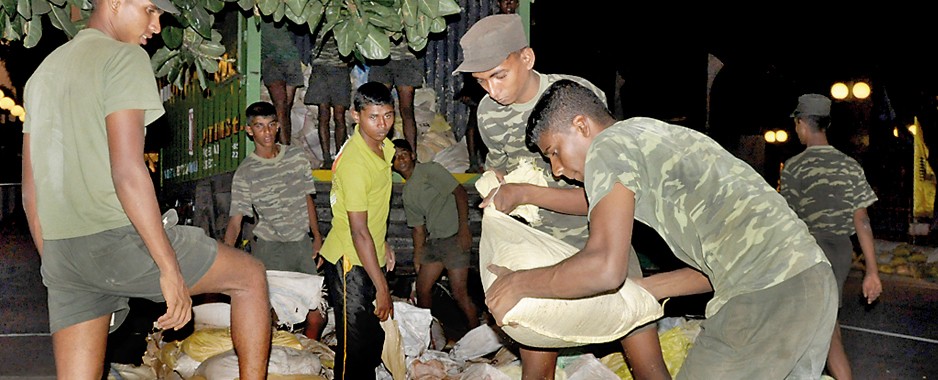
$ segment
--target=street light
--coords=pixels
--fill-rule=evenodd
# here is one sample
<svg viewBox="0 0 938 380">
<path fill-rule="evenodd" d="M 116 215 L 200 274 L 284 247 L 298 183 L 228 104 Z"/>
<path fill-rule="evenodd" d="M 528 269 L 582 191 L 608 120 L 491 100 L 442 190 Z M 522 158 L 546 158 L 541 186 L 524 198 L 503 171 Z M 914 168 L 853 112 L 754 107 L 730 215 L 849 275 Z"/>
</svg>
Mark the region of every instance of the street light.
<svg viewBox="0 0 938 380">
<path fill-rule="evenodd" d="M 865 99 L 870 96 L 871 91 L 870 86 L 866 83 L 862 81 L 858 81 L 853 85 L 852 92 L 854 97 L 858 99 Z"/>
<path fill-rule="evenodd" d="M 831 93 L 832 97 L 836 99 L 841 100 L 845 99 L 849 94 L 849 89 L 847 85 L 841 82 L 836 82 L 838 83 L 833 84 L 831 88 Z"/>
</svg>

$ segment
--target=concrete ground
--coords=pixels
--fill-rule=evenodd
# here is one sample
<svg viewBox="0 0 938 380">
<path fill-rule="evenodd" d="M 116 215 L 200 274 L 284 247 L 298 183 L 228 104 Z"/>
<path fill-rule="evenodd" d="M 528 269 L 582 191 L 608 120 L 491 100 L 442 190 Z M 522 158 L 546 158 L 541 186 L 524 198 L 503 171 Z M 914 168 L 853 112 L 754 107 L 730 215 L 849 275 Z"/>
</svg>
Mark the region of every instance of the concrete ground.
<svg viewBox="0 0 938 380">
<path fill-rule="evenodd" d="M 856 379 L 919 379 L 938 378 L 938 321 L 938 284 L 896 276 L 883 275 L 884 291 L 881 300 L 869 307 L 860 302 L 862 273 L 854 271 L 848 279 L 845 288 L 845 301 L 840 320 L 843 327 L 843 337 Z M 0 226 L 0 379 L 54 379 L 55 375 L 45 302 L 46 293 L 39 274 L 40 262 L 23 223 L 10 223 L 7 219 Z"/>
</svg>

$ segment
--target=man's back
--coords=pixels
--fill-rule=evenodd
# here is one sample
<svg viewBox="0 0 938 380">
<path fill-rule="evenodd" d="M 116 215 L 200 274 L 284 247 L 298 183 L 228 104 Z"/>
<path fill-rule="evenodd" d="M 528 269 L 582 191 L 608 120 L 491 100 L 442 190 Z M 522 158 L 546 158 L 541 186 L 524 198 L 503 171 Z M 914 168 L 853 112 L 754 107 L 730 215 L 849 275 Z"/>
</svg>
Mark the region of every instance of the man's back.
<svg viewBox="0 0 938 380">
<path fill-rule="evenodd" d="M 868 207 L 878 199 L 866 180 L 862 167 L 852 158 L 829 145 L 808 146 L 805 151 L 786 161 L 781 177 L 781 193 L 799 216 L 808 226 L 812 233 L 820 233 L 840 235 L 852 235 L 855 230 L 853 218 L 855 209 Z"/>
<path fill-rule="evenodd" d="M 92 28 L 83 30 L 71 41 L 60 47 L 47 57 L 28 81 L 25 93 L 25 104 L 31 111 L 23 130 L 31 135 L 31 155 L 37 191 L 38 208 L 44 239 L 56 239 L 88 235 L 105 230 L 130 224 L 118 200 L 111 176 L 105 117 L 112 112 L 127 109 L 145 109 L 144 125 L 148 124 L 164 113 L 147 53 L 138 46 L 119 42 Z"/>
</svg>

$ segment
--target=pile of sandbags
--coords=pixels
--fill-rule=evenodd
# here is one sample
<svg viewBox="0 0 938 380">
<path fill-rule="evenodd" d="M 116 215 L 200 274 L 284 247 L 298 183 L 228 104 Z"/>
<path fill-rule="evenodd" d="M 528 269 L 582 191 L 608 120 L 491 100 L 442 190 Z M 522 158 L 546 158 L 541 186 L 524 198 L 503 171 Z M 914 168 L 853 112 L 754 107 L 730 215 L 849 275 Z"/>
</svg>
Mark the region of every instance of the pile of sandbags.
<svg viewBox="0 0 938 380">
<path fill-rule="evenodd" d="M 893 274 L 920 279 L 927 279 L 938 280 L 938 248 L 915 245 L 903 242 L 895 242 L 875 239 L 874 244 L 879 272 L 886 274 Z M 865 270 L 865 264 L 861 253 L 857 252 L 854 259 L 854 268 Z"/>
</svg>

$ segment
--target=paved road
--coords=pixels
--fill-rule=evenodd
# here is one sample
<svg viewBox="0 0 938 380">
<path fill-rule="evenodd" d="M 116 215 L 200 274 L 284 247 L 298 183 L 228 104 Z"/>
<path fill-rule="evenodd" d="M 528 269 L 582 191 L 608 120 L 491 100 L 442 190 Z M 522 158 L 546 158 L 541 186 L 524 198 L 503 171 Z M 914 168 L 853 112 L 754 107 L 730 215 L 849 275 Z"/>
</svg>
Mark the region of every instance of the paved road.
<svg viewBox="0 0 938 380">
<path fill-rule="evenodd" d="M 860 292 L 861 272 L 853 272 L 845 285 L 846 302 L 841 312 L 844 339 L 857 379 L 938 379 L 938 307 L 938 285 L 922 281 L 893 276 L 884 277 L 884 293 L 881 300 L 871 307 L 860 304 Z M 45 306 L 46 292 L 39 275 L 39 258 L 22 224 L 12 225 L 5 219 L 0 225 L 0 379 L 50 379 L 54 377 L 54 365 L 47 323 L 48 318 Z"/>
</svg>

